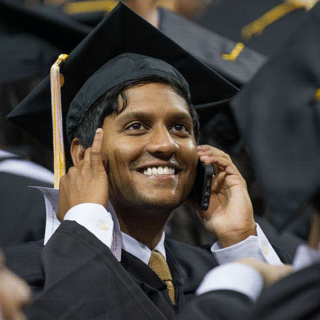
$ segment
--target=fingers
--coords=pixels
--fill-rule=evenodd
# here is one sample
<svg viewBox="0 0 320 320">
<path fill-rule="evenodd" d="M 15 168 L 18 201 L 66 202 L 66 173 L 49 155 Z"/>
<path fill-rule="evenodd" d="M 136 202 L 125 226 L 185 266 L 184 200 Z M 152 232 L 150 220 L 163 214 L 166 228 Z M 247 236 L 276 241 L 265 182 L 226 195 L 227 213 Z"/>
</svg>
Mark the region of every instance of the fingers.
<svg viewBox="0 0 320 320">
<path fill-rule="evenodd" d="M 103 130 L 102 128 L 98 128 L 96 131 L 95 137 L 91 148 L 90 155 L 91 164 L 92 168 L 100 168 L 102 164 L 102 157 L 101 152 L 102 148 L 103 136 Z"/>
<path fill-rule="evenodd" d="M 238 185 L 239 186 L 245 186 L 246 188 L 246 183 L 239 171 L 232 161 L 229 155 L 224 152 L 223 151 L 208 145 L 202 145 L 198 147 L 198 156 L 201 161 L 205 163 L 214 165 L 215 170 L 215 174 L 212 183 L 212 190 L 216 192 L 220 191 L 224 188 L 227 188 Z"/>
<path fill-rule="evenodd" d="M 83 164 L 84 167 L 89 167 L 95 170 L 101 170 L 104 168 L 103 163 L 102 155 L 101 150 L 102 152 L 103 134 L 103 129 L 99 127 L 96 131 L 93 143 L 91 147 L 87 149 L 86 150 L 84 155 Z"/>
<path fill-rule="evenodd" d="M 208 145 L 202 145 L 197 148 L 200 161 L 204 162 L 205 163 L 214 165 L 216 173 L 222 172 L 224 171 L 228 174 L 239 174 L 240 176 L 240 173 L 236 167 L 233 163 L 229 155 L 222 151 L 218 149 Z"/>
</svg>

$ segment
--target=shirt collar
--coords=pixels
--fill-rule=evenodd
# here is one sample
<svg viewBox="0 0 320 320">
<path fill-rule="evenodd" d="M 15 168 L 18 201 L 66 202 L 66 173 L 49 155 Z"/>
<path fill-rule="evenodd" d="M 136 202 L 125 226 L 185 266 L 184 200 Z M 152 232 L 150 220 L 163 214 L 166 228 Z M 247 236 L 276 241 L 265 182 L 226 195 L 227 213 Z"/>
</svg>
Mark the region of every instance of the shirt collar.
<svg viewBox="0 0 320 320">
<path fill-rule="evenodd" d="M 149 261 L 151 256 L 151 252 L 152 252 L 148 247 L 132 237 L 122 232 L 122 249 L 123 249 L 136 257 L 146 264 L 148 264 Z M 154 247 L 153 251 L 157 251 L 161 253 L 165 258 L 166 260 L 166 254 L 164 244 L 165 237 L 165 233 L 164 231 L 159 242 L 155 248 Z"/>
</svg>

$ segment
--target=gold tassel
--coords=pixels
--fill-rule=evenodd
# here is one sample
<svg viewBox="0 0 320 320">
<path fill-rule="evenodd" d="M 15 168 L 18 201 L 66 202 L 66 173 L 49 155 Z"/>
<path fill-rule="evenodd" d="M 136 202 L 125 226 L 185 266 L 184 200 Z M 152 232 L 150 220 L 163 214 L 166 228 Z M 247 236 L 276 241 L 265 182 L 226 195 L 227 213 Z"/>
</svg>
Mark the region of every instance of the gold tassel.
<svg viewBox="0 0 320 320">
<path fill-rule="evenodd" d="M 276 6 L 270 10 L 261 17 L 242 28 L 241 33 L 242 37 L 246 40 L 248 40 L 254 36 L 261 35 L 265 28 L 274 22 L 278 20 L 286 15 L 292 11 L 298 9 L 305 8 L 305 6 L 297 1 L 288 2 L 282 3 Z"/>
<path fill-rule="evenodd" d="M 59 181 L 62 175 L 66 174 L 66 167 L 64 147 L 63 130 L 62 112 L 61 97 L 61 88 L 64 81 L 63 76 L 60 72 L 60 66 L 69 57 L 65 54 L 60 54 L 56 62 L 52 65 L 50 73 L 51 91 L 51 95 L 53 130 L 53 140 L 54 162 L 54 188 L 59 190 Z"/>
<path fill-rule="evenodd" d="M 287 1 L 298 5 L 298 4 L 305 7 L 307 11 L 311 9 L 312 9 L 312 7 L 320 0 L 287 0 Z"/>
<path fill-rule="evenodd" d="M 99 11 L 103 11 L 110 12 L 117 5 L 119 1 L 113 0 L 94 0 L 90 1 L 73 2 L 66 4 L 63 10 L 65 14 L 78 14 L 92 12 Z"/>
<path fill-rule="evenodd" d="M 225 60 L 231 61 L 235 61 L 244 48 L 245 47 L 243 43 L 240 42 L 236 44 L 234 48 L 231 52 L 230 54 L 222 54 L 222 58 Z"/>
</svg>

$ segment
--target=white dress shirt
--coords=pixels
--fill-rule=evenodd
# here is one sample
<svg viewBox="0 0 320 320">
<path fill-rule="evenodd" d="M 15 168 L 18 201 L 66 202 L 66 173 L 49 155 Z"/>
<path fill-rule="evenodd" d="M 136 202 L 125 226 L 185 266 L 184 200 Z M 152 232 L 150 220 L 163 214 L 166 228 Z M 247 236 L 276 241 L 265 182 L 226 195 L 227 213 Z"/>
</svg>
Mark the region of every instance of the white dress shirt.
<svg viewBox="0 0 320 320">
<path fill-rule="evenodd" d="M 211 291 L 223 289 L 227 289 L 239 292 L 245 294 L 254 301 L 258 298 L 264 287 L 264 282 L 263 278 L 257 270 L 250 266 L 233 262 L 231 262 L 217 267 L 211 270 L 204 278 L 196 292 L 199 295 Z M 297 271 L 301 269 L 320 262 L 320 250 L 312 249 L 306 245 L 300 245 L 298 248 L 293 261 L 293 270 Z"/>
<path fill-rule="evenodd" d="M 281 264 L 280 260 L 259 226 L 257 224 L 257 236 L 251 236 L 237 244 L 223 249 L 217 242 L 212 246 L 211 250 L 220 264 L 225 264 L 240 258 L 251 257 L 274 264 Z M 71 220 L 75 221 L 92 233 L 102 242 L 110 248 L 112 243 L 113 223 L 111 213 L 105 209 L 102 205 L 91 203 L 86 203 L 75 206 L 68 211 L 63 220 Z M 146 246 L 128 235 L 122 233 L 122 248 L 135 256 L 145 263 L 148 264 L 151 254 L 151 250 Z M 164 234 L 155 249 L 162 253 L 166 257 L 164 245 L 165 234 Z M 44 243 L 46 243 L 51 235 L 46 234 L 47 236 Z"/>
</svg>

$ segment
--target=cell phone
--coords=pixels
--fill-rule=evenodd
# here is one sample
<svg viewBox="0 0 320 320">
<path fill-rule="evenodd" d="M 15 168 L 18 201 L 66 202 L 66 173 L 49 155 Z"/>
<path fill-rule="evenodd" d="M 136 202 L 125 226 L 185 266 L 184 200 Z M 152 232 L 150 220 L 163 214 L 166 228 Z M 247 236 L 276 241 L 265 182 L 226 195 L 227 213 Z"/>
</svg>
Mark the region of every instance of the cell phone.
<svg viewBox="0 0 320 320">
<path fill-rule="evenodd" d="M 195 200 L 202 211 L 205 211 L 209 208 L 211 190 L 212 178 L 214 174 L 214 169 L 213 165 L 209 164 L 206 164 L 200 161 L 198 163 L 196 176 L 194 185 L 193 186 L 191 193 L 191 197 Z"/>
</svg>

